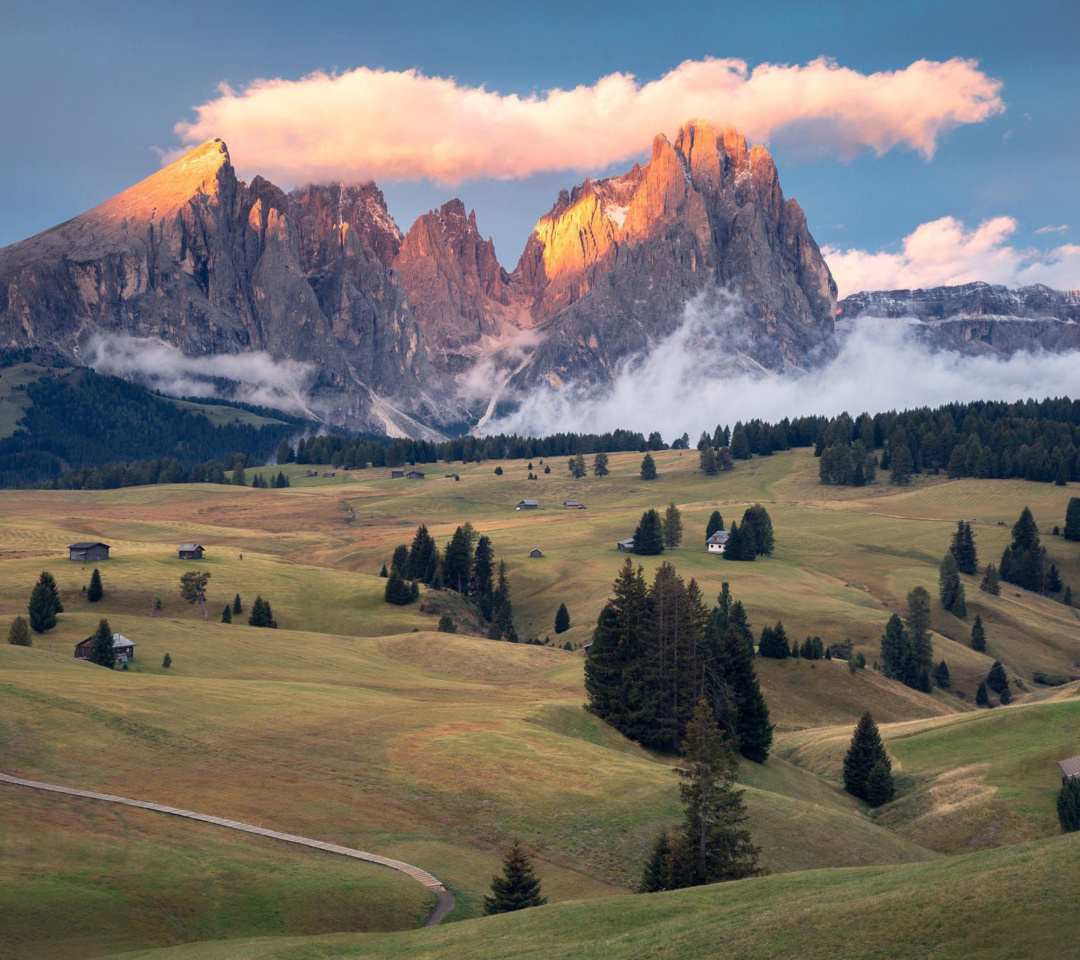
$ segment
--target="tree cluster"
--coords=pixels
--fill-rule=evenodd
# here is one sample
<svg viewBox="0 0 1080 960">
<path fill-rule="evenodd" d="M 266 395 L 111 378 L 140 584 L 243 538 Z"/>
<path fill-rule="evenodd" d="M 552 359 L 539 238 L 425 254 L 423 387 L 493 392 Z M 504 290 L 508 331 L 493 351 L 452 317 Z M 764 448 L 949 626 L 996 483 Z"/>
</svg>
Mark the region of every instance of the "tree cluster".
<svg viewBox="0 0 1080 960">
<path fill-rule="evenodd" d="M 978 572 L 978 557 L 974 534 L 970 523 L 960 520 L 950 546 L 950 552 L 956 560 L 957 567 L 960 573 L 975 576 Z"/>
<path fill-rule="evenodd" d="M 726 560 L 739 561 L 753 561 L 759 556 L 767 556 L 773 554 L 775 547 L 775 540 L 772 522 L 767 510 L 760 504 L 755 504 L 744 512 L 741 524 L 732 522 L 723 555 Z"/>
<path fill-rule="evenodd" d="M 881 640 L 880 662 L 882 671 L 886 677 L 897 680 L 911 688 L 925 692 L 931 692 L 930 676 L 933 670 L 933 646 L 929 628 L 930 602 L 929 594 L 922 588 L 917 588 L 908 595 L 908 615 L 906 624 L 896 613 L 891 616 Z"/>
<path fill-rule="evenodd" d="M 274 617 L 270 603 L 258 595 L 252 605 L 248 621 L 249 626 L 268 628 L 277 628 L 278 625 Z"/>
<path fill-rule="evenodd" d="M 696 704 L 703 699 L 744 756 L 759 763 L 767 759 L 773 731 L 753 665 L 752 636 L 742 604 L 734 601 L 725 583 L 714 611 L 708 611 L 695 581 L 684 582 L 670 563 L 661 563 L 650 586 L 646 584 L 643 570 L 627 560 L 613 584 L 613 593 L 599 615 L 586 668 L 586 686 L 590 710 L 629 737 L 651 748 L 673 753 L 684 738 Z"/>
</svg>

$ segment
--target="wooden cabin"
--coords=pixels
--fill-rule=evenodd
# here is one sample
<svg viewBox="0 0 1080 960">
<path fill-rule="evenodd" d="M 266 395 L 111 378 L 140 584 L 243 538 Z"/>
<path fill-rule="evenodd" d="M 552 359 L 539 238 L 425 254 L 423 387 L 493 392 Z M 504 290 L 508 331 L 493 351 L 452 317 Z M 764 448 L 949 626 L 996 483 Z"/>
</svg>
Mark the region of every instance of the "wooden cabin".
<svg viewBox="0 0 1080 960">
<path fill-rule="evenodd" d="M 406 479 L 412 480 L 425 479 L 425 473 L 421 471 L 413 470 L 406 473 Z"/>
<path fill-rule="evenodd" d="M 539 505 L 537 500 L 528 499 L 520 500 L 515 510 L 521 510 L 538 509 Z"/>
<path fill-rule="evenodd" d="M 623 540 L 617 541 L 617 548 L 620 552 L 629 553 L 634 553 L 634 542 L 633 538 Z"/>
<path fill-rule="evenodd" d="M 570 500 L 568 501 L 564 501 L 563 508 L 570 509 L 585 510 L 586 506 L 577 501 Z"/>
<path fill-rule="evenodd" d="M 188 560 L 201 560 L 206 549 L 201 545 L 193 543 L 181 544 L 178 548 L 178 558 Z"/>
<path fill-rule="evenodd" d="M 101 560 L 109 558 L 110 545 L 100 542 L 78 542 L 69 545 L 69 560 L 85 562 Z"/>
<path fill-rule="evenodd" d="M 1070 780 L 1076 778 L 1080 778 L 1080 755 L 1066 760 L 1059 761 L 1059 766 L 1062 773 L 1062 782 L 1063 786 Z"/>
<path fill-rule="evenodd" d="M 390 475 L 392 479 L 399 479 L 404 478 L 405 474 L 404 469 L 391 469 L 391 473 Z"/>
<path fill-rule="evenodd" d="M 543 553 L 539 548 L 535 548 L 530 551 L 529 556 L 531 558 L 543 558 Z"/>
<path fill-rule="evenodd" d="M 118 633 L 113 633 L 113 646 L 115 653 L 115 663 L 121 663 L 134 661 L 134 649 L 135 643 Z M 75 647 L 74 658 L 85 660 L 90 659 L 94 639 L 92 635 L 79 643 Z"/>
<path fill-rule="evenodd" d="M 711 553 L 724 554 L 727 543 L 730 537 L 730 533 L 725 531 L 717 531 L 706 540 L 706 550 Z"/>
</svg>

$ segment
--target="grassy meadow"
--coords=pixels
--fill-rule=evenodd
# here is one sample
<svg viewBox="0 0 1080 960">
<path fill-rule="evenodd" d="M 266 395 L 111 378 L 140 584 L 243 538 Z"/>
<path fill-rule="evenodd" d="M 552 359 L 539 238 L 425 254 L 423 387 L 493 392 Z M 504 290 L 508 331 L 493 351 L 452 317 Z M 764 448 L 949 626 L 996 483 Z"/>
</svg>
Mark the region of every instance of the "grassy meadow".
<svg viewBox="0 0 1080 960">
<path fill-rule="evenodd" d="M 1048 535 L 1077 489 L 1018 482 L 920 478 L 908 489 L 822 487 L 809 450 L 756 459 L 712 479 L 696 471 L 697 451 L 657 453 L 660 477 L 649 484 L 637 477 L 640 454 L 612 454 L 610 477 L 572 480 L 561 458 L 530 482 L 527 463 L 428 465 L 424 481 L 391 480 L 386 468 L 307 478 L 305 465 L 284 466 L 294 486 L 280 490 L 190 485 L 70 492 L 4 490 L 0 496 L 0 629 L 24 609 L 39 571 L 55 574 L 65 607 L 58 626 L 26 649 L 0 645 L 0 769 L 12 774 L 171 804 L 393 856 L 431 871 L 448 885 L 459 901 L 447 930 L 378 940 L 331 940 L 309 952 L 272 940 L 249 956 L 395 956 L 397 949 L 444 957 L 476 925 L 453 922 L 475 917 L 506 842 L 516 832 L 534 849 L 551 908 L 517 921 L 543 944 L 543 917 L 562 926 L 595 915 L 604 957 L 684 914 L 688 929 L 730 889 L 626 900 L 655 831 L 679 816 L 672 762 L 631 744 L 584 710 L 581 651 L 622 561 L 614 541 L 632 535 L 643 508 L 680 505 L 685 545 L 658 558 L 633 558 L 649 571 L 668 559 L 712 599 L 726 579 L 758 629 L 781 618 L 791 636 L 853 641 L 872 663 L 885 622 L 916 584 L 936 593 L 937 568 L 958 518 L 974 523 L 982 563 L 999 558 L 1019 509 L 1031 505 L 1065 581 L 1080 591 L 1080 548 Z M 737 886 L 715 929 L 774 922 L 776 951 L 790 933 L 778 919 L 747 920 L 752 902 L 791 899 L 790 916 L 812 915 L 872 876 L 882 898 L 916 896 L 952 853 L 1054 835 L 1053 761 L 1078 752 L 1076 687 L 1037 688 L 1033 674 L 1080 675 L 1080 619 L 1061 603 L 1007 588 L 995 599 L 966 577 L 969 613 L 965 622 L 934 608 L 935 657 L 949 662 L 956 693 L 922 694 L 840 661 L 756 661 L 778 734 L 773 758 L 741 770 L 751 828 L 772 876 Z M 418 923 L 429 905 L 426 890 L 387 871 L 196 826 L 0 785 L 0 900 L 25 906 L 0 922 L 14 957 L 80 958 L 191 941 L 401 929 Z M 420 605 L 385 605 L 380 566 L 424 522 L 442 546 L 466 519 L 487 535 L 508 567 L 518 631 L 552 646 L 512 645 L 469 636 L 467 613 L 455 597 L 424 590 Z M 868 707 L 877 715 L 897 767 L 900 797 L 873 816 L 839 789 L 836 766 L 856 718 Z M 715 508 L 730 522 L 755 501 L 767 505 L 777 531 L 774 558 L 733 564 L 703 551 L 705 523 Z M 102 618 L 138 644 L 131 669 L 108 672 L 73 659 L 72 650 Z M 996 658 L 1024 685 L 1012 707 L 976 713 L 973 690 Z M 98 605 L 84 600 L 92 566 L 66 560 L 67 542 L 100 539 L 112 545 L 112 558 L 99 564 L 106 593 Z M 197 565 L 210 572 L 209 621 L 178 595 L 179 574 Z M 257 593 L 272 603 L 279 630 L 247 627 L 247 613 Z M 1008 861 L 970 860 L 972 870 L 1030 870 L 1031 851 Z M 975 612 L 988 626 L 988 654 L 971 652 L 967 639 Z M 176 545 L 192 540 L 207 546 L 202 564 L 176 560 Z M 76 904 L 64 925 L 44 924 L 66 891 Z M 239 592 L 246 612 L 230 625 L 219 623 L 222 607 Z M 552 623 L 560 602 L 570 610 L 572 628 L 556 639 Z M 451 612 L 464 632 L 434 633 L 440 612 Z M 505 955 L 499 919 L 486 957 Z M 539 511 L 515 511 L 523 497 L 541 500 Z M 567 498 L 585 502 L 586 511 L 562 510 Z"/>
</svg>

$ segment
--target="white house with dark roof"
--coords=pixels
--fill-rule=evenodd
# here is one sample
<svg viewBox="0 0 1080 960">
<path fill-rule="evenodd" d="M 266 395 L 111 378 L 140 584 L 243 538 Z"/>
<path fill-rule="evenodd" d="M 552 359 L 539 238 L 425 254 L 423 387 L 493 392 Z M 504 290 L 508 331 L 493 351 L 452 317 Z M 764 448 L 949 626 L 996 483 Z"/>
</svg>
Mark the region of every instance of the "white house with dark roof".
<svg viewBox="0 0 1080 960">
<path fill-rule="evenodd" d="M 706 550 L 711 553 L 723 554 L 730 536 L 729 532 L 723 531 L 717 531 L 707 538 L 706 543 Z"/>
</svg>

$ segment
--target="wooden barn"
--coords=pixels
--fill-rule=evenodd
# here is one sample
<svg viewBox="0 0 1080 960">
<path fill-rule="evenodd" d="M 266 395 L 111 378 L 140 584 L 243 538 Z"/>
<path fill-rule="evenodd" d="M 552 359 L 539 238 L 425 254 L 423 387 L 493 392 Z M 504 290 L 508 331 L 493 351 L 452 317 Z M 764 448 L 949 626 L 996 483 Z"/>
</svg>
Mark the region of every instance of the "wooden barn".
<svg viewBox="0 0 1080 960">
<path fill-rule="evenodd" d="M 528 499 L 522 499 L 516 507 L 516 510 L 521 510 L 538 509 L 539 505 L 538 500 Z"/>
<path fill-rule="evenodd" d="M 425 479 L 425 473 L 421 471 L 413 470 L 406 473 L 406 479 L 411 480 Z"/>
<path fill-rule="evenodd" d="M 399 479 L 404 478 L 405 474 L 404 469 L 392 469 L 390 475 L 392 479 Z"/>
<path fill-rule="evenodd" d="M 623 540 L 617 541 L 617 548 L 620 552 L 629 553 L 634 553 L 634 542 L 633 538 Z"/>
<path fill-rule="evenodd" d="M 202 545 L 191 543 L 181 544 L 178 548 L 178 558 L 188 560 L 202 560 L 205 549 Z"/>
<path fill-rule="evenodd" d="M 69 559 L 75 561 L 95 561 L 109 558 L 110 545 L 100 542 L 78 542 L 69 545 Z"/>
<path fill-rule="evenodd" d="M 585 510 L 587 506 L 577 501 L 573 500 L 564 501 L 563 507 L 567 509 Z"/>
<path fill-rule="evenodd" d="M 113 645 L 115 653 L 115 660 L 118 664 L 134 660 L 134 643 L 119 633 L 113 633 Z M 75 647 L 75 658 L 89 661 L 94 638 L 90 636 L 79 643 Z"/>
<path fill-rule="evenodd" d="M 535 548 L 530 551 L 529 556 L 531 558 L 543 558 L 543 553 L 539 548 Z"/>
<path fill-rule="evenodd" d="M 1080 755 L 1058 762 L 1062 773 L 1062 781 L 1063 785 L 1071 779 L 1080 778 Z"/>
</svg>

